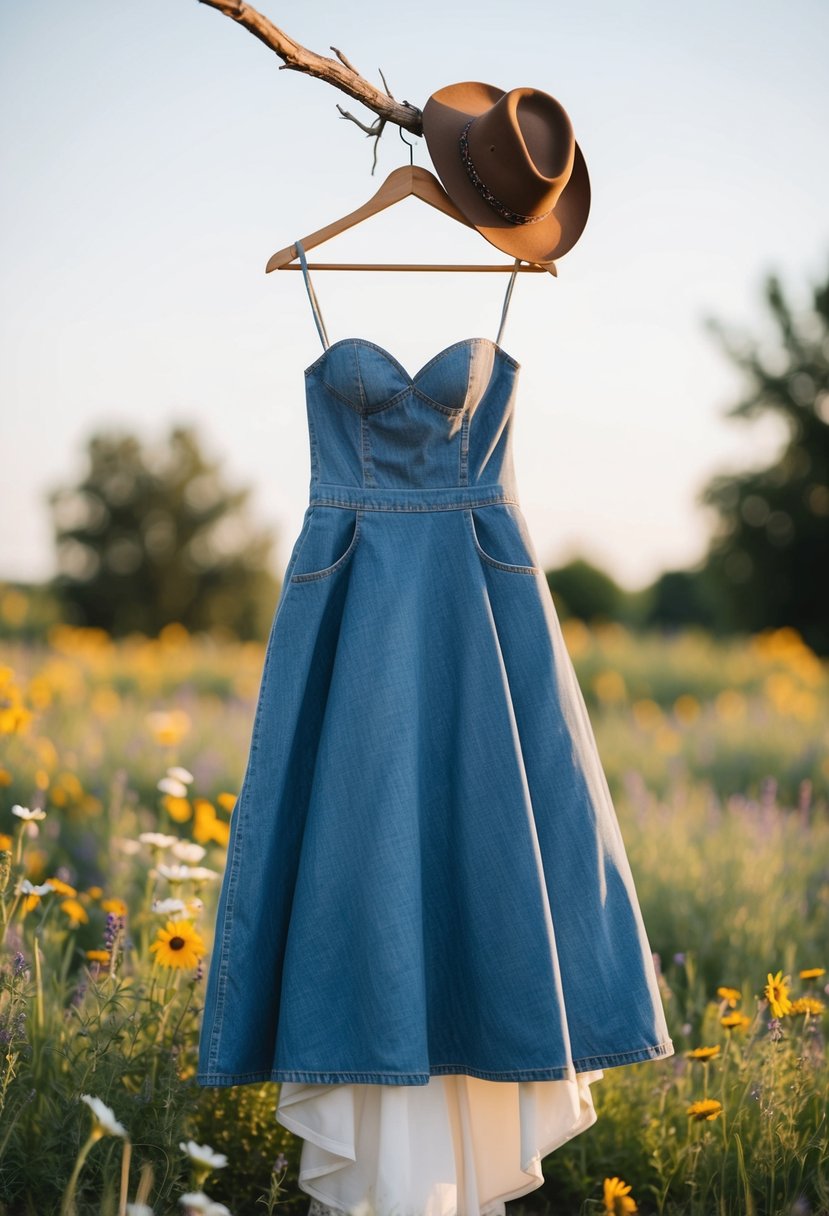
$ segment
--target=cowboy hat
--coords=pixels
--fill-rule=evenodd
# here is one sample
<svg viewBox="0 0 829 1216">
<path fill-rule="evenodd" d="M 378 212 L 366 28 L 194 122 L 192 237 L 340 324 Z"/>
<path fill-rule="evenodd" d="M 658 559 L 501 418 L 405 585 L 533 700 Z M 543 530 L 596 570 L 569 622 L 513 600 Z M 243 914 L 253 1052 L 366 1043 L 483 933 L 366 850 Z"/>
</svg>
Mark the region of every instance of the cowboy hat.
<svg viewBox="0 0 829 1216">
<path fill-rule="evenodd" d="M 422 114 L 423 131 L 429 153 L 447 194 L 484 238 L 499 249 L 530 263 L 546 263 L 562 256 L 576 243 L 586 224 L 590 206 L 590 186 L 586 164 L 567 113 L 555 98 L 535 88 L 521 87 L 506 91 L 482 82 L 466 81 L 440 88 L 429 97 Z"/>
</svg>

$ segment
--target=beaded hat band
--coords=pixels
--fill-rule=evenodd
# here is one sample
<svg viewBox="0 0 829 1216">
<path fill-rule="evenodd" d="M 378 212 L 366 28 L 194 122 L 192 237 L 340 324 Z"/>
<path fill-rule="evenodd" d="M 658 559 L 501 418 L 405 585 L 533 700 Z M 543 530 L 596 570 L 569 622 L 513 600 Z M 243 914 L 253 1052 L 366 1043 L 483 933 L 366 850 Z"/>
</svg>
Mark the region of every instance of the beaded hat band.
<svg viewBox="0 0 829 1216">
<path fill-rule="evenodd" d="M 491 208 L 512 224 L 521 224 L 534 223 L 544 219 L 552 213 L 555 207 L 550 207 L 547 211 L 533 215 L 524 215 L 514 211 L 497 199 L 478 173 L 474 165 L 469 151 L 468 136 L 469 127 L 474 119 L 470 119 L 462 129 L 459 139 L 460 154 L 470 180 Z"/>
</svg>

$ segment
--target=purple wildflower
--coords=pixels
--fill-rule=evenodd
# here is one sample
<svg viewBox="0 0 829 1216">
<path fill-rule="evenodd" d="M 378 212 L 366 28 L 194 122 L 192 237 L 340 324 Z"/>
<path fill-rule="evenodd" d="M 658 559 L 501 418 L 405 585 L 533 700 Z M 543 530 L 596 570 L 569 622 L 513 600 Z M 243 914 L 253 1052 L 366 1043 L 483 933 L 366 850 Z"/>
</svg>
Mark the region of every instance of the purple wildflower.
<svg viewBox="0 0 829 1216">
<path fill-rule="evenodd" d="M 769 1036 L 773 1041 L 778 1041 L 783 1038 L 783 1032 L 780 1019 L 773 1016 L 768 1022 Z"/>
</svg>

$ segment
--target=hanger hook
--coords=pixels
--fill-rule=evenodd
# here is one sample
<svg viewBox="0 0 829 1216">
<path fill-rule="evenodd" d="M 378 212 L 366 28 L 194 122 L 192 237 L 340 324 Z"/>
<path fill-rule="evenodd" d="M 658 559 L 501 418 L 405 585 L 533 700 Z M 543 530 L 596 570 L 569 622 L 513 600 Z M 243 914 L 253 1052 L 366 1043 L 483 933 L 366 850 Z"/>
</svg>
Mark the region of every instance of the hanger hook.
<svg viewBox="0 0 829 1216">
<path fill-rule="evenodd" d="M 404 136 L 402 127 L 398 127 L 400 137 L 405 144 L 409 147 L 410 151 L 410 166 L 413 166 L 413 154 L 414 144 L 409 142 Z"/>
</svg>

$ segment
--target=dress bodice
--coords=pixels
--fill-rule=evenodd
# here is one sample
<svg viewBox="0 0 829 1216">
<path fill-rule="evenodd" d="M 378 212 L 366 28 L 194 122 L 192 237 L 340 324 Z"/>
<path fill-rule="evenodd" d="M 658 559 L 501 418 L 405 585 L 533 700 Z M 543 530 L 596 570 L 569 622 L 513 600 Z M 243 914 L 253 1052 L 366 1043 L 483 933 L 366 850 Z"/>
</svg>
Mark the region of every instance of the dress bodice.
<svg viewBox="0 0 829 1216">
<path fill-rule="evenodd" d="M 396 488 L 501 484 L 510 489 L 512 478 L 511 423 L 519 364 L 490 338 L 467 338 L 438 353 L 413 376 L 384 348 L 361 338 L 345 338 L 328 347 L 306 372 L 306 399 L 311 449 L 311 481 L 316 482 Z"/>
<path fill-rule="evenodd" d="M 301 243 L 296 244 L 324 353 L 305 370 L 307 412 L 311 455 L 311 489 L 320 483 L 348 486 L 408 489 L 499 485 L 514 491 L 511 426 L 520 364 L 499 345 L 516 271 L 512 272 L 504 303 L 498 340 L 481 337 L 461 339 L 436 354 L 413 375 L 388 351 L 365 338 L 347 337 L 329 344 Z"/>
</svg>

